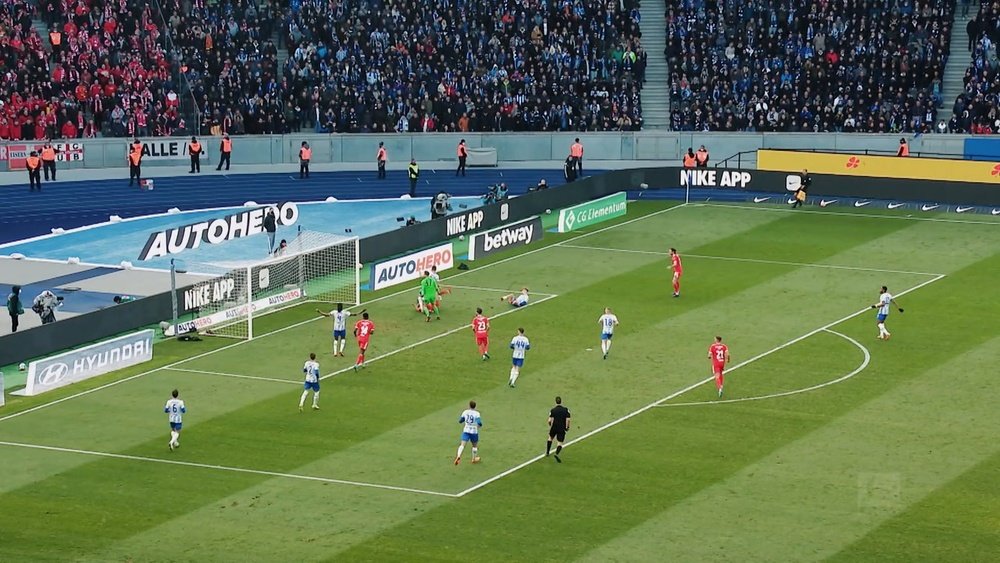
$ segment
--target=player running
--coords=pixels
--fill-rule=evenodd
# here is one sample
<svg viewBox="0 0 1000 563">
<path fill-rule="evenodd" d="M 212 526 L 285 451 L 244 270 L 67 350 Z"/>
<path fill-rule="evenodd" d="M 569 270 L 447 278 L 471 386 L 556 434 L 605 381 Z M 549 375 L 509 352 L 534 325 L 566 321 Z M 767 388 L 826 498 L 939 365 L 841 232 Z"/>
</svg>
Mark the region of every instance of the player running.
<svg viewBox="0 0 1000 563">
<path fill-rule="evenodd" d="M 304 404 L 310 390 L 313 391 L 313 399 L 312 410 L 319 410 L 318 404 L 320 392 L 320 366 L 316 359 L 316 353 L 310 353 L 309 358 L 304 364 L 303 371 L 305 375 L 304 382 L 304 389 L 301 395 L 299 403 L 299 412 L 303 412 Z"/>
<path fill-rule="evenodd" d="M 714 343 L 709 346 L 708 357 L 712 363 L 712 367 L 719 398 L 723 397 L 724 375 L 725 366 L 730 362 L 730 355 L 727 345 L 723 344 L 721 336 L 716 336 Z"/>
<path fill-rule="evenodd" d="M 436 313 L 436 318 L 440 321 L 440 308 L 438 296 L 439 288 L 437 281 L 429 272 L 425 270 L 423 279 L 421 281 L 421 297 L 423 301 L 423 311 L 426 318 L 426 322 L 430 322 L 430 317 L 432 313 Z"/>
<path fill-rule="evenodd" d="M 673 273 L 672 281 L 673 289 L 673 297 L 676 298 L 680 296 L 680 279 L 683 273 L 683 268 L 681 263 L 681 259 L 675 248 L 670 248 L 671 266 Z"/>
<path fill-rule="evenodd" d="M 346 346 L 346 326 L 347 318 L 353 314 L 351 312 L 343 309 L 343 303 L 338 303 L 336 310 L 325 313 L 318 309 L 315 311 L 322 316 L 333 318 L 333 352 L 334 356 L 344 356 L 344 350 Z M 363 308 L 362 313 L 366 311 Z"/>
<path fill-rule="evenodd" d="M 512 355 L 512 365 L 508 384 L 510 388 L 515 388 L 516 381 L 519 376 L 520 369 L 523 365 L 525 357 L 525 352 L 530 349 L 530 343 L 528 339 L 524 334 L 524 328 L 518 328 L 517 334 L 512 340 L 509 347 L 513 350 Z"/>
<path fill-rule="evenodd" d="M 877 309 L 877 325 L 879 332 L 877 339 L 888 340 L 892 334 L 885 328 L 885 322 L 890 312 L 890 305 L 895 306 L 900 314 L 904 312 L 895 301 L 893 296 L 889 292 L 886 286 L 882 285 L 880 291 L 879 298 L 876 304 L 871 305 L 871 308 Z"/>
<path fill-rule="evenodd" d="M 490 359 L 490 356 L 488 352 L 489 342 L 488 334 L 490 329 L 490 321 L 488 317 L 484 316 L 482 308 L 476 308 L 476 314 L 472 320 L 471 325 L 476 338 L 476 342 L 483 361 Z"/>
<path fill-rule="evenodd" d="M 611 308 L 606 307 L 603 314 L 599 319 L 599 323 L 602 327 L 601 338 L 601 346 L 604 360 L 606 360 L 611 348 L 613 334 L 615 327 L 619 325 L 618 317 L 613 314 Z"/>
<path fill-rule="evenodd" d="M 374 332 L 375 326 L 373 322 L 369 320 L 369 313 L 363 311 L 362 319 L 355 323 L 354 334 L 357 339 L 359 347 L 359 353 L 354 368 L 355 372 L 364 367 L 365 357 L 366 352 L 369 345 L 370 339 Z"/>
<path fill-rule="evenodd" d="M 519 294 L 509 294 L 501 297 L 500 300 L 505 301 L 512 306 L 516 308 L 527 306 L 529 302 L 529 290 L 527 287 L 523 287 Z"/>
<path fill-rule="evenodd" d="M 462 412 L 460 416 L 459 423 L 463 425 L 463 431 L 461 435 L 460 442 L 454 462 L 454 465 L 459 465 L 464 449 L 468 443 L 472 443 L 472 463 L 478 463 L 480 459 L 478 452 L 479 432 L 482 426 L 482 421 L 480 412 L 476 410 L 477 402 L 473 400 L 469 402 L 469 408 Z"/>
<path fill-rule="evenodd" d="M 171 392 L 171 397 L 165 404 L 164 412 L 168 414 L 168 420 L 170 428 L 170 440 L 167 445 L 171 451 L 179 446 L 179 437 L 182 427 L 182 420 L 183 416 L 186 412 L 186 407 L 184 401 L 178 398 L 179 393 L 176 389 Z"/>
</svg>

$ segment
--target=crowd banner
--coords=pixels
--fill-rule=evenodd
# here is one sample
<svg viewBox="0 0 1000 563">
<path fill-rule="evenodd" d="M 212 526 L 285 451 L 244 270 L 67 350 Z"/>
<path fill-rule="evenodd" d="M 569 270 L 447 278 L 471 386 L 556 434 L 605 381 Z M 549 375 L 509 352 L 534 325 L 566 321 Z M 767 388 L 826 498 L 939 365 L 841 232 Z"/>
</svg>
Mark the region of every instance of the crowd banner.
<svg viewBox="0 0 1000 563">
<path fill-rule="evenodd" d="M 977 161 L 969 160 L 867 155 L 859 153 L 829 153 L 802 151 L 761 149 L 757 151 L 757 170 L 786 172 L 806 169 L 813 174 L 824 174 L 878 178 L 945 181 L 950 182 L 985 183 L 995 184 L 1000 183 L 1000 161 Z"/>
<path fill-rule="evenodd" d="M 153 140 L 140 140 L 143 146 L 143 161 L 189 161 L 190 157 L 188 147 L 190 139 L 180 138 L 165 138 Z M 202 152 L 201 157 L 204 162 L 207 158 L 212 140 L 205 140 L 200 143 Z M 124 153 L 126 158 L 131 150 L 131 141 L 123 140 Z"/>
<path fill-rule="evenodd" d="M 0 160 L 7 160 L 9 171 L 26 170 L 26 160 L 32 151 L 41 152 L 44 142 L 33 141 L 25 143 L 14 143 L 4 146 L 5 157 Z M 56 162 L 84 162 L 84 144 L 80 142 L 53 142 L 52 146 L 56 151 Z"/>
</svg>

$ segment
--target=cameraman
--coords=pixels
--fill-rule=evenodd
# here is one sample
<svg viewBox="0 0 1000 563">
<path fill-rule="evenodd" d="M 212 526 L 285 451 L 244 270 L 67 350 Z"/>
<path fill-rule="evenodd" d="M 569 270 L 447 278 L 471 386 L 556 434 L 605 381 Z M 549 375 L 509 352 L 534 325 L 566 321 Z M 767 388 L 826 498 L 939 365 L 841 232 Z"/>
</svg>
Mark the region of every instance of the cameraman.
<svg viewBox="0 0 1000 563">
<path fill-rule="evenodd" d="M 63 297 L 57 296 L 49 290 L 43 290 L 33 301 L 32 310 L 39 315 L 42 324 L 49 324 L 56 321 L 55 310 L 63 305 Z"/>
<path fill-rule="evenodd" d="M 541 179 L 537 185 L 528 188 L 528 191 L 539 191 L 548 189 L 547 183 L 545 179 Z"/>
<path fill-rule="evenodd" d="M 431 218 L 434 219 L 448 215 L 453 210 L 449 202 L 451 196 L 444 192 L 439 192 L 431 201 Z"/>
</svg>

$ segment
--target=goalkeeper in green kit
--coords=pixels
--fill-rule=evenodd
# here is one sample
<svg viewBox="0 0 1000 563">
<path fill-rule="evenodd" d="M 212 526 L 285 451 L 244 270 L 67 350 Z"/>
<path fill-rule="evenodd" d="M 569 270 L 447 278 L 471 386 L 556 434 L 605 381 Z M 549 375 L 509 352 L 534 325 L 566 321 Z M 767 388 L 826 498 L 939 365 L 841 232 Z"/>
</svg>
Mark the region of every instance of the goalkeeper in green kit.
<svg viewBox="0 0 1000 563">
<path fill-rule="evenodd" d="M 421 293 L 424 307 L 423 311 L 426 317 L 426 321 L 430 322 L 431 315 L 433 312 L 440 321 L 440 306 L 438 302 L 439 285 L 437 281 L 428 271 L 424 271 L 424 276 L 421 282 Z"/>
</svg>

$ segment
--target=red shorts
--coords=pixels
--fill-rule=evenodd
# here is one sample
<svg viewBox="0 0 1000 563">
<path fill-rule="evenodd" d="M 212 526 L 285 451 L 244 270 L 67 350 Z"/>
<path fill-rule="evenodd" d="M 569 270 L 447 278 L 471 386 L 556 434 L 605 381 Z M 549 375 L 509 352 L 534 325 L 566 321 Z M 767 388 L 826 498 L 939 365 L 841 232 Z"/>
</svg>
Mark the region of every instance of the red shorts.
<svg viewBox="0 0 1000 563">
<path fill-rule="evenodd" d="M 476 334 L 476 340 L 477 344 L 482 345 L 487 345 L 488 343 L 488 335 L 480 335 Z"/>
<path fill-rule="evenodd" d="M 366 350 L 369 344 L 369 340 L 367 339 L 362 339 L 364 340 L 359 339 L 358 342 L 359 348 L 362 350 Z"/>
<path fill-rule="evenodd" d="M 724 364 L 713 364 L 713 373 L 716 375 L 722 375 L 724 371 Z"/>
<path fill-rule="evenodd" d="M 683 271 L 684 270 L 678 269 L 674 269 L 673 272 L 674 275 L 679 277 L 680 276 L 682 275 Z"/>
</svg>

